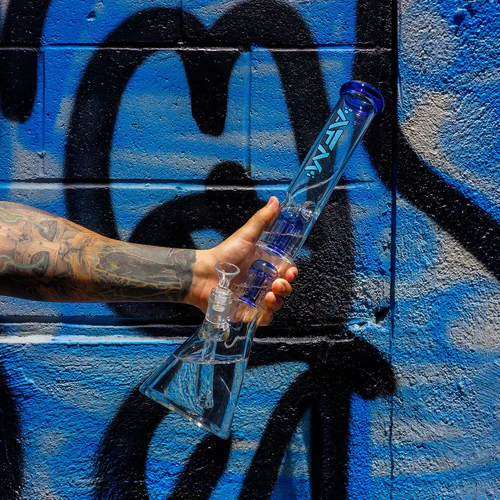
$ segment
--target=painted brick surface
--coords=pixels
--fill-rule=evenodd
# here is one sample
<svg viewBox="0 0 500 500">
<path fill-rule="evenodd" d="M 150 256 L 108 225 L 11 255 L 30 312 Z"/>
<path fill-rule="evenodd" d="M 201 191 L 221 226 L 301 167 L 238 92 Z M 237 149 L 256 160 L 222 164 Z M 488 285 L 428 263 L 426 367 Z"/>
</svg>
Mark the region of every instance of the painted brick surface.
<svg viewBox="0 0 500 500">
<path fill-rule="evenodd" d="M 282 194 L 323 123 L 320 119 L 336 101 L 339 85 L 353 77 L 377 85 L 387 98 L 387 110 L 373 125 L 298 259 L 302 272 L 294 292 L 271 326 L 259 329 L 230 441 L 211 437 L 138 394 L 137 385 L 200 323 L 202 315 L 193 308 L 161 304 L 49 304 L 2 298 L 0 356 L 0 498 L 47 499 L 230 499 L 376 499 L 499 498 L 499 289 L 498 90 L 499 9 L 495 2 L 400 1 L 398 35 L 389 2 L 369 0 L 355 2 L 262 0 L 238 1 L 105 0 L 22 2 L 1 2 L 0 87 L 0 198 L 25 203 L 61 215 L 110 237 L 150 244 L 204 248 L 216 244 L 236 229 L 270 196 Z M 393 74 L 398 74 L 398 110 L 393 106 Z M 394 65 L 391 41 L 398 36 L 398 73 Z M 395 165 L 392 145 L 398 145 Z"/>
<path fill-rule="evenodd" d="M 396 260 L 396 303 L 392 359 L 400 382 L 394 402 L 392 435 L 394 498 L 497 498 L 500 494 L 498 451 L 500 443 L 498 394 L 500 387 L 498 336 L 500 305 L 498 242 L 500 214 L 498 207 L 498 107 L 493 96 L 498 90 L 494 54 L 499 48 L 499 11 L 496 3 L 482 1 L 465 3 L 442 1 L 434 2 L 403 2 L 401 6 L 400 39 L 400 131 L 398 181 Z"/>
</svg>

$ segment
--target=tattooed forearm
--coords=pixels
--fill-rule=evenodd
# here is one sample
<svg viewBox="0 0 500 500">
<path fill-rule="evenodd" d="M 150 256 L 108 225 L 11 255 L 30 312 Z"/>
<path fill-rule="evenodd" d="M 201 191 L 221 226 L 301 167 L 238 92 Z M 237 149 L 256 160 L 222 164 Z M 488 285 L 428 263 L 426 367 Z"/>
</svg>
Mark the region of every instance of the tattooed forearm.
<svg viewBox="0 0 500 500">
<path fill-rule="evenodd" d="M 66 220 L 27 206 L 4 202 L 0 202 L 0 293 L 23 298 L 52 301 L 103 302 L 143 301 L 183 301 L 188 293 L 192 284 L 194 266 L 196 259 L 196 251 L 139 245 L 117 241 L 106 238 Z"/>
</svg>

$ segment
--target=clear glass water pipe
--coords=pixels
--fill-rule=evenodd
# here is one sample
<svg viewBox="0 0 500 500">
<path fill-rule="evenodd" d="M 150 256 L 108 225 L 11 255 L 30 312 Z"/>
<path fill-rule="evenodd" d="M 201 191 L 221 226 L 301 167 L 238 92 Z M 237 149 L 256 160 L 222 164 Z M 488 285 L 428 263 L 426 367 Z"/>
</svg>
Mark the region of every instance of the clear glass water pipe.
<svg viewBox="0 0 500 500">
<path fill-rule="evenodd" d="M 327 122 L 304 160 L 298 173 L 288 189 L 278 214 L 262 234 L 252 253 L 242 267 L 246 272 L 233 280 L 241 271 L 232 263 L 219 263 L 216 267 L 220 280 L 209 298 L 207 311 L 203 325 L 180 348 L 141 385 L 140 389 L 146 396 L 184 416 L 199 426 L 224 439 L 228 438 L 250 352 L 254 334 L 265 308 L 263 300 L 276 278 L 284 275 L 298 253 L 346 168 L 348 162 L 375 115 L 381 112 L 384 106 L 383 97 L 375 88 L 365 82 L 349 81 L 341 87 L 339 100 Z"/>
</svg>

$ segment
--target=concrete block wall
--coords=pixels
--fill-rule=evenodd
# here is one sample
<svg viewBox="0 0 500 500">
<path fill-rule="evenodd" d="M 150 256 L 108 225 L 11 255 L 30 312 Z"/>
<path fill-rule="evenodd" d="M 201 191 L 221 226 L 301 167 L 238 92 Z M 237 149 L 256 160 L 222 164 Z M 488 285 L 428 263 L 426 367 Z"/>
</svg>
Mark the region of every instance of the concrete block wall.
<svg viewBox="0 0 500 500">
<path fill-rule="evenodd" d="M 500 10 L 497 2 L 424 1 L 401 2 L 399 34 L 400 103 L 399 107 L 398 178 L 394 336 L 392 357 L 399 388 L 394 400 L 392 430 L 394 497 L 484 499 L 500 497 L 499 465 L 500 421 L 499 389 L 500 260 L 498 252 L 500 215 L 498 181 L 500 177 L 498 130 L 500 115 L 495 97 L 499 89 L 497 54 L 500 44 Z"/>
<path fill-rule="evenodd" d="M 271 194 L 282 195 L 337 98 L 339 85 L 354 77 L 377 85 L 387 98 L 386 112 L 374 123 L 298 259 L 302 272 L 294 292 L 272 326 L 259 329 L 230 441 L 212 437 L 139 395 L 137 385 L 200 324 L 202 314 L 188 307 L 156 304 L 49 304 L 2 298 L 0 352 L 0 497 L 8 499 L 189 499 L 496 498 L 499 494 L 498 325 L 498 162 L 495 49 L 499 15 L 492 2 L 406 1 L 399 6 L 399 31 L 390 1 L 361 0 L 357 2 L 261 0 L 239 1 L 100 0 L 27 2 L 12 0 L 1 3 L 0 88 L 1 197 L 56 213 L 110 237 L 151 244 L 202 248 L 214 245 L 240 226 Z M 397 73 L 400 99 L 397 116 L 393 98 Z"/>
</svg>

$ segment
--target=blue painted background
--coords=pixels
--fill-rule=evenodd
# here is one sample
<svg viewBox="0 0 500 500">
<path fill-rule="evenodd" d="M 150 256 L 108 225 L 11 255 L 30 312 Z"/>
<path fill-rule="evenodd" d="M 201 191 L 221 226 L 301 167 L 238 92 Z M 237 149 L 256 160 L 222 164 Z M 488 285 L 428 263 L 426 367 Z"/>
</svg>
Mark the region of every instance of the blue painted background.
<svg viewBox="0 0 500 500">
<path fill-rule="evenodd" d="M 109 307 L 104 304 L 47 304 L 1 297 L 2 334 L 0 344 L 3 439 L 18 432 L 17 454 L 0 453 L 3 499 L 267 498 L 271 499 L 500 498 L 499 366 L 500 296 L 498 264 L 499 182 L 499 76 L 498 63 L 500 11 L 496 2 L 400 1 L 398 30 L 392 23 L 390 2 L 354 1 L 245 2 L 192 0 L 183 2 L 114 0 L 41 2 L 31 13 L 47 9 L 38 41 L 11 28 L 18 1 L 2 2 L 2 82 L 31 77 L 37 88 L 27 117 L 13 116 L 5 87 L 1 87 L 0 156 L 1 199 L 25 203 L 74 220 L 96 231 L 106 232 L 105 217 L 91 201 L 109 199 L 119 239 L 126 240 L 161 234 L 162 244 L 183 240 L 202 248 L 217 244 L 272 194 L 282 196 L 314 134 L 316 102 L 308 115 L 308 95 L 323 95 L 333 107 L 342 82 L 362 77 L 381 88 L 388 101 L 385 115 L 374 123 L 300 257 L 301 274 L 296 290 L 271 327 L 260 328 L 252 365 L 243 389 L 230 441 L 224 444 L 178 418 L 150 405 L 134 388 L 199 324 L 200 314 L 186 306 Z M 79 91 L 93 57 L 101 51 L 119 54 L 149 53 L 126 84 L 113 126 L 108 179 L 97 178 L 91 163 L 75 175 L 68 175 L 68 150 Z M 223 130 L 217 133 L 200 129 L 182 54 L 208 54 L 233 56 Z M 313 42 L 295 24 L 276 21 L 277 42 L 224 38 L 231 28 L 206 41 L 193 26 L 194 17 L 216 33 L 219 19 L 248 10 L 248 23 L 262 23 L 267 8 L 302 21 Z M 131 38 L 108 43 L 110 35 L 144 9 L 171 9 L 172 30 L 180 35 L 171 43 L 139 43 Z M 6 58 L 28 51 L 36 53 L 36 71 L 8 71 Z M 320 63 L 315 86 L 292 98 L 289 93 L 309 76 L 301 71 L 316 55 Z M 297 84 L 284 83 L 276 58 L 288 61 Z M 198 62 L 201 73 L 217 71 L 210 62 Z M 209 111 L 224 114 L 216 95 L 208 94 L 216 103 Z M 301 407 L 296 425 L 286 419 Z M 392 106 L 397 81 L 398 107 Z M 286 440 L 279 432 L 292 426 Z M 5 424 L 16 418 L 18 430 Z"/>
</svg>

